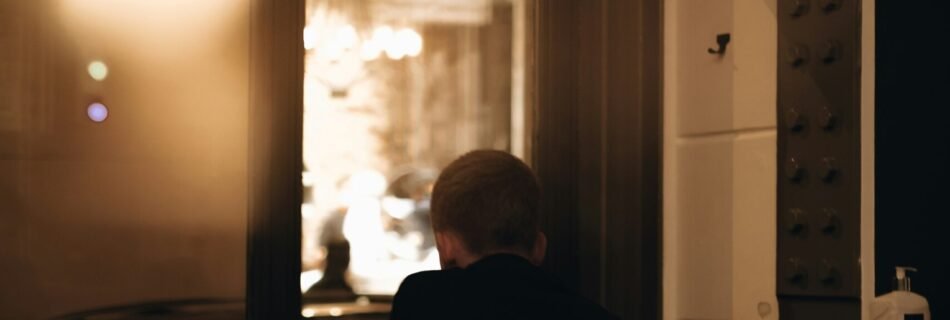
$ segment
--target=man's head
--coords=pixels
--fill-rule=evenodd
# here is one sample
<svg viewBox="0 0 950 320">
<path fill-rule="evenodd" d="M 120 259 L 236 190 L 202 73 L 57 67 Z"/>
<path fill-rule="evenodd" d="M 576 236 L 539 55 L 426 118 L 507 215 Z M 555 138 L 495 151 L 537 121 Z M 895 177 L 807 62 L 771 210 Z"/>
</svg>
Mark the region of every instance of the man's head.
<svg viewBox="0 0 950 320">
<path fill-rule="evenodd" d="M 479 150 L 465 154 L 451 163 L 441 174 L 436 182 L 431 199 L 431 217 L 443 268 L 458 266 L 464 267 L 481 257 L 495 253 L 510 253 L 522 255 L 539 265 L 544 256 L 546 240 L 540 230 L 540 215 L 538 211 L 540 192 L 536 177 L 528 166 L 515 157 L 505 152 L 488 150 Z"/>
</svg>

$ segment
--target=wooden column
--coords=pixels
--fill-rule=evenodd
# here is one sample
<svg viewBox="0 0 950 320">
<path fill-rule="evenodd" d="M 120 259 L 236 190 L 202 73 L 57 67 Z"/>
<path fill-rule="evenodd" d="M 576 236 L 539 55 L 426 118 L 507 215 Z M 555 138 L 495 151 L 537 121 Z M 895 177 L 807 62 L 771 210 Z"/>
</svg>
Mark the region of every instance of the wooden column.
<svg viewBox="0 0 950 320">
<path fill-rule="evenodd" d="M 248 129 L 248 171 L 249 177 L 248 206 L 247 319 L 294 319 L 300 317 L 301 295 L 299 282 L 301 265 L 301 223 L 300 206 L 301 202 L 303 79 L 303 55 L 302 32 L 304 25 L 304 0 L 279 1 L 251 0 L 250 58 L 250 97 Z"/>
<path fill-rule="evenodd" d="M 533 163 L 541 181 L 543 190 L 544 231 L 548 234 L 550 246 L 545 267 L 589 298 L 604 305 L 612 312 L 626 319 L 659 319 L 660 301 L 660 156 L 661 108 L 662 6 L 659 0 L 601 0 L 597 1 L 537 1 L 535 11 L 534 60 L 536 64 L 534 78 L 536 82 Z"/>
</svg>

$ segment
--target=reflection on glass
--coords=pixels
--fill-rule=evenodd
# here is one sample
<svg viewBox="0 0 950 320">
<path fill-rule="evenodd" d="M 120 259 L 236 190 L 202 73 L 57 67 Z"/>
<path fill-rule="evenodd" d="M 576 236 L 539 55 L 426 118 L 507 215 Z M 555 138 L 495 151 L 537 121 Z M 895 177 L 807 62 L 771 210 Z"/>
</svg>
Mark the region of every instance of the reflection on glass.
<svg viewBox="0 0 950 320">
<path fill-rule="evenodd" d="M 514 83 L 513 48 L 513 3 L 505 1 L 409 1 L 365 0 L 353 1 L 309 0 L 303 44 L 307 50 L 304 89 L 304 166 L 303 241 L 301 287 L 307 298 L 320 300 L 355 301 L 364 295 L 393 295 L 404 277 L 417 271 L 440 268 L 429 221 L 429 196 L 440 169 L 465 151 L 486 148 L 512 150 L 512 141 L 524 138 L 510 133 L 522 132 L 515 109 L 511 92 L 521 83 Z M 304 309 L 304 315 L 317 313 L 316 309 Z"/>
</svg>

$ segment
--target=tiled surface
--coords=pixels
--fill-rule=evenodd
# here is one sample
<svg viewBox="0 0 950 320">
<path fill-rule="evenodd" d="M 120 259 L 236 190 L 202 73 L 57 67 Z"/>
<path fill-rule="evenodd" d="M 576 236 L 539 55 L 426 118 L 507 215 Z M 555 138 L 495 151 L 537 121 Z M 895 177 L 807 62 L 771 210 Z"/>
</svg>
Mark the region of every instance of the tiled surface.
<svg viewBox="0 0 950 320">
<path fill-rule="evenodd" d="M 776 216 L 774 212 L 776 198 L 775 183 L 775 171 L 776 135 L 775 130 L 751 134 L 741 134 L 734 140 L 733 159 L 733 179 L 732 196 L 733 202 L 732 231 L 733 268 L 732 319 L 777 319 L 777 303 L 775 296 L 776 229 Z M 759 306 L 763 302 L 772 310 L 762 318 L 759 313 Z"/>
<path fill-rule="evenodd" d="M 730 318 L 732 283 L 732 217 L 733 199 L 732 195 L 733 163 L 732 138 L 728 136 L 721 136 L 687 141 L 678 146 L 679 160 L 676 165 L 679 175 L 676 192 L 679 199 L 680 226 L 677 253 L 680 268 L 678 276 L 678 315 L 687 318 Z"/>
<path fill-rule="evenodd" d="M 765 303 L 771 310 L 764 319 L 774 319 L 777 315 L 777 304 L 774 297 L 775 262 L 775 130 L 767 129 L 751 133 L 720 134 L 693 138 L 681 139 L 677 147 L 676 180 L 677 218 L 678 223 L 676 257 L 678 262 L 676 304 L 678 319 L 707 319 L 712 318 L 759 319 L 759 303 Z"/>
<path fill-rule="evenodd" d="M 709 1 L 685 0 L 680 2 L 678 16 L 680 22 L 677 26 L 679 31 L 677 59 L 678 67 L 677 85 L 678 97 L 678 134 L 692 136 L 708 133 L 769 127 L 774 125 L 776 90 L 774 82 L 776 78 L 776 29 L 775 12 L 776 0 L 721 0 Z M 731 39 L 725 56 L 720 57 L 707 53 L 706 49 L 714 46 L 716 34 L 730 32 Z"/>
<path fill-rule="evenodd" d="M 777 48 L 776 44 L 777 24 L 775 14 L 776 0 L 734 0 L 733 43 L 734 64 L 733 81 L 733 129 L 741 129 L 771 127 L 775 125 L 776 109 L 776 74 Z"/>
<path fill-rule="evenodd" d="M 733 84 L 732 80 L 733 58 L 734 49 L 728 47 L 724 57 L 708 53 L 707 48 L 716 48 L 716 34 L 732 32 L 732 0 L 684 0 L 679 2 L 677 41 L 678 46 L 677 59 L 678 69 L 677 98 L 679 102 L 677 109 L 678 132 L 682 135 L 691 135 L 709 132 L 719 132 L 731 129 L 733 120 L 732 99 Z"/>
<path fill-rule="evenodd" d="M 664 200 L 676 203 L 667 207 L 666 218 L 673 226 L 665 230 L 674 238 L 666 254 L 670 255 L 671 292 L 666 299 L 673 299 L 665 319 L 777 319 L 778 312 L 775 294 L 775 190 L 776 16 L 776 0 L 736 0 L 726 1 L 668 0 L 676 11 L 672 37 L 677 42 L 669 54 L 676 62 L 676 73 L 667 84 L 674 96 L 667 100 L 666 112 L 673 136 L 667 138 L 667 147 L 673 150 L 665 162 L 672 167 L 665 181 L 672 184 Z M 732 40 L 725 56 L 721 60 L 705 52 L 706 48 L 714 44 L 717 31 L 732 33 Z M 760 314 L 760 304 L 768 311 Z"/>
</svg>

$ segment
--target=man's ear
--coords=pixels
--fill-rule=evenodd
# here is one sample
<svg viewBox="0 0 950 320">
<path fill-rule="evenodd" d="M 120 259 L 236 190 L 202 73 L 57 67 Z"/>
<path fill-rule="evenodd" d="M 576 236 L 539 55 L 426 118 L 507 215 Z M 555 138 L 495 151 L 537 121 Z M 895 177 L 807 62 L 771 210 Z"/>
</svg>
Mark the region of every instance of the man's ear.
<svg viewBox="0 0 950 320">
<path fill-rule="evenodd" d="M 543 263 L 546 253 L 547 241 L 546 237 L 544 233 L 539 231 L 537 234 L 534 245 L 532 249 L 531 256 L 530 258 L 532 263 L 539 266 Z"/>
<path fill-rule="evenodd" d="M 441 231 L 436 231 L 435 233 L 436 247 L 439 253 L 440 264 L 443 270 L 455 268 L 459 267 L 458 263 L 459 255 L 461 254 L 460 249 L 460 244 L 458 238 L 453 233 Z"/>
</svg>

